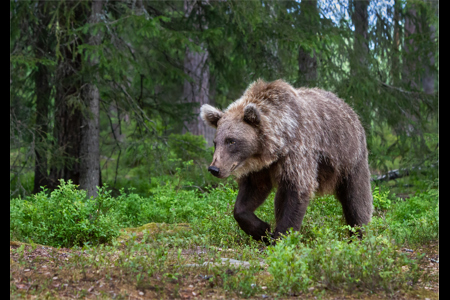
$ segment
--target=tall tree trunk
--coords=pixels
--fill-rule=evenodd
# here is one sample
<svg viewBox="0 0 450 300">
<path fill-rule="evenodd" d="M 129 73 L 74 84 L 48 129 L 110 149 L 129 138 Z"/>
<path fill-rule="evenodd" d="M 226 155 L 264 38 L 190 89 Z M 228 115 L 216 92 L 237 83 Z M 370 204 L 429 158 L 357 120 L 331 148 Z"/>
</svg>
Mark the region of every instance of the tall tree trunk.
<svg viewBox="0 0 450 300">
<path fill-rule="evenodd" d="M 405 51 L 402 72 L 402 82 L 410 89 L 416 90 L 420 89 L 419 84 L 420 80 L 417 66 L 420 65 L 420 59 L 417 55 L 418 48 L 414 39 L 411 38 L 412 35 L 416 34 L 419 28 L 417 28 L 417 12 L 415 4 L 412 2 L 407 2 L 405 15 L 404 36 L 404 49 Z M 409 123 L 402 128 L 408 136 L 416 136 L 421 135 L 419 127 L 412 125 L 417 122 L 417 117 L 413 113 L 417 105 L 417 101 L 410 101 L 411 106 L 406 109 L 405 110 L 404 114 Z"/>
<path fill-rule="evenodd" d="M 47 67 L 41 64 L 38 64 L 35 76 L 36 92 L 36 123 L 35 146 L 35 172 L 33 193 L 39 192 L 41 186 L 45 186 L 48 185 L 47 159 L 45 143 L 46 137 L 48 130 L 48 112 L 50 92 L 49 80 L 49 75 Z"/>
<path fill-rule="evenodd" d="M 88 197 L 97 197 L 97 186 L 100 186 L 100 163 L 99 140 L 99 92 L 97 86 L 91 83 L 86 83 L 82 94 L 86 111 L 83 115 L 81 135 L 80 160 L 80 188 L 86 190 Z M 93 1 L 90 22 L 92 24 L 98 23 L 100 14 L 101 14 L 103 2 L 101 1 Z M 89 44 L 93 46 L 100 44 L 100 34 L 89 37 Z M 97 61 L 91 58 L 87 61 L 91 67 L 96 65 Z"/>
<path fill-rule="evenodd" d="M 59 64 L 57 74 L 61 81 L 56 88 L 55 105 L 55 136 L 57 143 L 56 155 L 53 156 L 52 167 L 50 176 L 52 181 L 51 186 L 52 190 L 58 186 L 58 179 L 72 180 L 74 184 L 79 184 L 80 171 L 79 168 L 79 161 L 80 151 L 82 118 L 80 109 L 74 103 L 78 102 L 76 94 L 79 93 L 78 89 L 81 85 L 78 79 L 71 81 L 74 77 L 74 72 L 80 71 L 81 59 L 77 56 L 73 62 L 68 57 L 72 53 L 64 53 L 67 55 L 65 61 Z"/>
<path fill-rule="evenodd" d="M 435 59 L 434 55 L 436 50 L 431 47 L 433 50 L 428 53 L 424 58 L 423 64 L 424 70 L 422 81 L 423 89 L 425 93 L 429 94 L 433 94 L 435 91 L 435 80 L 436 72 L 434 68 L 435 63 Z M 435 27 L 429 24 L 429 19 L 427 15 L 423 15 L 421 19 L 421 31 L 426 34 L 426 38 L 428 38 L 428 43 L 434 45 L 435 33 Z M 424 1 L 433 8 L 436 4 L 429 0 Z M 437 13 L 437 7 L 436 10 Z"/>
<path fill-rule="evenodd" d="M 304 87 L 313 86 L 317 78 L 317 56 L 314 49 L 312 56 L 310 51 L 304 45 L 300 45 L 299 48 L 298 58 L 299 70 L 299 74 L 297 84 L 300 87 Z M 315 36 L 317 32 L 318 28 L 319 18 L 319 12 L 317 8 L 317 0 L 311 1 L 302 1 L 300 5 L 301 14 L 300 16 L 301 20 L 300 22 L 301 30 L 305 32 L 310 32 L 311 35 Z"/>
<path fill-rule="evenodd" d="M 423 89 L 424 92 L 430 94 L 434 93 L 434 86 L 436 73 L 434 69 L 435 60 L 434 57 L 434 51 L 429 51 L 428 45 L 432 44 L 435 37 L 435 30 L 434 26 L 429 24 L 429 16 L 426 10 L 427 6 L 432 6 L 435 4 L 430 1 L 425 0 L 423 3 L 418 2 L 414 3 L 407 3 L 407 10 L 405 16 L 405 39 L 404 48 L 406 53 L 405 58 L 405 62 L 403 70 L 404 79 L 403 81 L 412 88 L 417 89 Z M 409 38 L 414 34 L 418 34 L 421 38 L 421 42 L 416 44 L 416 40 Z M 429 52 L 422 56 L 417 56 L 417 51 L 423 52 Z M 416 66 L 423 66 L 423 72 Z M 426 47 L 427 49 L 421 49 L 418 47 Z"/>
<path fill-rule="evenodd" d="M 413 4 L 408 4 L 405 16 L 405 31 L 404 36 L 405 40 L 404 42 L 405 56 L 404 65 L 403 63 L 402 81 L 409 86 L 414 89 L 418 88 L 417 80 L 416 63 L 416 56 L 413 54 L 417 51 L 417 47 L 414 43 L 414 39 L 409 39 L 411 35 L 416 34 L 416 26 L 415 22 L 417 17 L 417 13 L 415 8 Z"/>
<path fill-rule="evenodd" d="M 100 186 L 100 163 L 99 140 L 99 92 L 97 87 L 92 84 L 87 84 L 83 93 L 84 100 L 87 112 L 83 116 L 83 123 L 81 133 L 80 158 L 80 188 L 86 190 L 88 197 L 97 197 L 97 186 Z"/>
<path fill-rule="evenodd" d="M 356 76 L 361 70 L 365 70 L 368 66 L 367 57 L 369 52 L 368 43 L 368 8 L 370 1 L 368 0 L 350 0 L 351 5 L 352 9 L 352 20 L 355 27 L 354 37 L 353 52 L 353 56 L 350 60 L 351 66 L 351 71 L 353 76 Z"/>
<path fill-rule="evenodd" d="M 188 48 L 186 48 L 184 63 L 184 71 L 192 80 L 185 80 L 183 90 L 183 97 L 187 103 L 199 103 L 193 110 L 195 117 L 191 122 L 185 122 L 185 126 L 189 132 L 195 135 L 203 135 L 208 143 L 212 147 L 215 131 L 212 127 L 206 126 L 200 117 L 200 107 L 204 104 L 209 103 L 209 78 L 210 76 L 209 67 L 207 63 L 208 55 L 208 51 L 203 43 L 199 44 L 203 52 L 195 52 Z M 200 15 L 204 13 L 200 9 L 196 10 L 194 8 L 196 1 L 188 0 L 184 0 L 184 11 L 187 18 L 192 12 Z M 206 29 L 205 25 L 198 24 L 195 26 L 201 29 Z M 204 28 L 200 28 L 201 25 Z"/>
<path fill-rule="evenodd" d="M 35 146 L 35 172 L 33 193 L 39 192 L 41 186 L 47 186 L 48 184 L 47 159 L 45 142 L 47 137 L 48 127 L 48 113 L 49 109 L 51 88 L 49 82 L 50 75 L 48 69 L 45 65 L 38 63 L 35 75 L 36 111 L 36 123 Z M 37 41 L 35 49 L 35 54 L 37 58 L 44 58 L 49 49 L 48 33 L 47 29 L 49 18 L 43 13 L 45 2 L 39 2 L 37 10 L 42 20 L 41 26 L 37 27 L 37 31 L 36 35 Z"/>
<path fill-rule="evenodd" d="M 402 28 L 400 25 L 401 16 L 401 3 L 399 0 L 395 0 L 394 5 L 394 18 L 393 16 L 394 27 L 393 42 L 392 55 L 391 70 L 392 84 L 395 86 L 399 84 L 400 76 L 400 54 L 399 50 L 401 38 L 402 32 L 401 34 Z"/>
<path fill-rule="evenodd" d="M 434 70 L 433 71 L 435 62 L 434 53 L 430 51 L 425 59 L 424 64 L 424 71 L 422 83 L 424 92 L 428 94 L 433 94 L 435 91 L 435 76 L 436 74 Z M 430 26 L 431 35 L 430 36 L 430 40 L 434 40 L 435 36 L 435 30 L 434 26 Z"/>
<path fill-rule="evenodd" d="M 75 51 L 73 43 L 73 36 L 68 36 L 63 34 L 60 43 L 60 55 L 56 72 L 56 81 L 55 85 L 56 89 L 55 102 L 55 121 L 54 136 L 56 143 L 52 158 L 49 182 L 49 189 L 56 189 L 59 179 L 70 180 L 75 184 L 79 184 L 80 180 L 80 161 L 79 163 L 80 152 L 82 116 L 81 109 L 82 106 L 80 92 L 81 82 L 80 78 L 81 62 L 81 55 Z M 79 3 L 71 2 L 62 2 L 61 7 L 59 24 L 62 26 L 67 23 L 66 18 L 71 18 L 69 23 L 78 22 L 85 18 L 84 8 Z M 73 15 L 69 14 L 69 10 L 73 10 Z"/>
</svg>

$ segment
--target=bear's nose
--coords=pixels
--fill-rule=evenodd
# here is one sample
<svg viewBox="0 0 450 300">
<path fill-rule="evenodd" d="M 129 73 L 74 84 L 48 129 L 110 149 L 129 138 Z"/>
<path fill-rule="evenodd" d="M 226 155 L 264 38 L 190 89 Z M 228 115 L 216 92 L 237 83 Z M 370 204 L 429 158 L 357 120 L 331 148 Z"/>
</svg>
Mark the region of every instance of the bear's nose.
<svg viewBox="0 0 450 300">
<path fill-rule="evenodd" d="M 209 172 L 213 175 L 217 177 L 219 174 L 219 170 L 220 172 L 219 168 L 218 168 L 214 166 L 210 166 L 208 169 Z"/>
</svg>

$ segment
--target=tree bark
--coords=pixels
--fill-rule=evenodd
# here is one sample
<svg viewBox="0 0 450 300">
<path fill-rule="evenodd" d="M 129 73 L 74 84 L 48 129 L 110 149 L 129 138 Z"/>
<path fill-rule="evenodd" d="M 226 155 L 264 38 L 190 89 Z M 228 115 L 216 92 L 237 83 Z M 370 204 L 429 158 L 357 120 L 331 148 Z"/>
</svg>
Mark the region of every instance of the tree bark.
<svg viewBox="0 0 450 300">
<path fill-rule="evenodd" d="M 72 42 L 75 37 L 62 34 L 60 44 L 60 56 L 55 76 L 55 85 L 56 89 L 55 100 L 55 119 L 54 138 L 56 143 L 52 157 L 49 184 L 50 189 L 57 189 L 59 179 L 69 180 L 78 185 L 80 181 L 80 151 L 81 135 L 82 115 L 81 111 L 82 105 L 80 98 L 80 88 L 82 84 L 80 76 L 81 64 L 81 55 L 75 51 L 74 46 Z M 59 22 L 63 33 L 64 29 L 63 26 L 68 23 L 67 18 L 70 18 L 69 23 L 81 22 L 85 16 L 84 7 L 74 2 L 63 2 L 60 7 L 59 18 Z M 69 15 L 69 10 L 73 10 L 73 15 Z"/>
<path fill-rule="evenodd" d="M 392 85 L 399 85 L 400 75 L 400 54 L 399 50 L 402 32 L 401 34 L 402 28 L 399 23 L 401 19 L 400 14 L 401 16 L 401 3 L 399 0 L 395 0 L 394 5 L 394 15 L 393 19 L 394 25 L 393 44 L 392 53 L 392 62 L 391 69 Z"/>
<path fill-rule="evenodd" d="M 215 132 L 213 128 L 206 126 L 200 116 L 200 107 L 204 104 L 210 103 L 209 94 L 209 78 L 210 76 L 209 67 L 207 63 L 208 53 L 205 44 L 201 43 L 200 46 L 202 50 L 201 52 L 195 52 L 188 48 L 186 48 L 184 63 L 184 71 L 192 80 L 184 80 L 183 93 L 184 101 L 188 103 L 199 104 L 193 110 L 194 118 L 193 120 L 185 122 L 185 128 L 194 135 L 203 135 L 210 147 L 212 146 Z M 194 10 L 194 8 L 196 1 L 188 0 L 184 0 L 184 11 L 187 18 L 191 13 L 202 14 L 202 9 Z M 206 25 L 196 24 L 197 29 L 206 29 Z"/>
<path fill-rule="evenodd" d="M 435 91 L 435 77 L 436 73 L 433 69 L 435 62 L 434 54 L 433 52 L 429 52 L 424 63 L 424 72 L 422 84 L 423 84 L 423 89 L 425 93 L 429 94 L 433 94 Z M 430 26 L 430 33 L 431 31 L 430 39 L 430 43 L 435 37 L 435 30 L 434 26 Z"/>
<path fill-rule="evenodd" d="M 354 37 L 353 52 L 353 57 L 350 59 L 352 76 L 356 76 L 361 70 L 365 70 L 368 66 L 367 57 L 369 52 L 368 43 L 368 8 L 370 1 L 366 0 L 350 0 L 353 10 L 352 16 L 352 20 L 355 27 Z"/>
<path fill-rule="evenodd" d="M 415 89 L 420 89 L 422 88 L 425 93 L 431 94 L 435 92 L 434 86 L 436 73 L 434 69 L 435 61 L 434 52 L 427 49 L 419 48 L 432 44 L 435 37 L 435 30 L 434 26 L 429 24 L 429 20 L 428 15 L 425 9 L 426 6 L 433 6 L 433 2 L 425 0 L 424 3 L 417 2 L 415 3 L 407 3 L 407 10 L 405 16 L 405 39 L 404 48 L 406 53 L 405 57 L 406 57 L 403 69 L 404 83 Z M 419 43 L 409 37 L 414 34 L 418 34 L 422 39 Z M 418 52 L 429 52 L 424 55 L 420 56 L 415 55 Z M 416 67 L 418 66 L 423 66 L 423 72 Z"/>
<path fill-rule="evenodd" d="M 298 59 L 299 69 L 299 74 L 297 83 L 299 87 L 312 87 L 317 79 L 317 56 L 314 49 L 312 57 L 310 53 L 311 53 L 306 46 L 300 44 L 299 49 Z M 316 35 L 318 28 L 319 16 L 319 12 L 317 8 L 317 0 L 311 1 L 302 1 L 300 5 L 301 14 L 300 17 L 301 18 L 300 25 L 302 31 L 310 32 L 311 35 Z"/>
<path fill-rule="evenodd" d="M 96 85 L 92 83 L 86 83 L 82 95 L 86 113 L 83 114 L 81 135 L 80 160 L 80 188 L 86 190 L 88 197 L 97 197 L 97 187 L 100 186 L 100 162 L 99 139 L 99 91 Z M 92 13 L 89 22 L 92 24 L 98 23 L 100 13 L 101 15 L 103 2 L 101 1 L 92 1 Z M 94 46 L 100 44 L 100 34 L 89 37 L 89 44 Z M 91 58 L 88 59 L 88 64 L 92 67 L 96 65 L 97 61 Z M 95 73 L 93 76 L 96 77 Z"/>
<path fill-rule="evenodd" d="M 411 53 L 415 53 L 417 51 L 417 47 L 414 43 L 414 39 L 407 39 L 412 35 L 416 33 L 416 26 L 415 21 L 417 17 L 416 9 L 413 4 L 410 4 L 405 15 L 405 31 L 404 35 L 405 39 L 404 44 L 405 54 L 405 60 L 403 66 L 403 74 L 402 78 L 403 82 L 409 86 L 413 89 L 417 89 L 418 87 L 417 81 L 416 66 L 415 56 Z"/>
<path fill-rule="evenodd" d="M 412 2 L 408 2 L 406 6 L 404 32 L 404 52 L 405 50 L 402 74 L 402 82 L 408 88 L 414 90 L 420 90 L 420 75 L 417 68 L 422 62 L 420 57 L 416 54 L 418 51 L 418 46 L 415 41 L 411 36 L 421 31 L 417 25 L 421 25 L 418 21 L 416 5 Z M 403 129 L 408 136 L 416 136 L 421 135 L 420 128 L 412 124 L 417 122 L 417 116 L 411 113 L 411 112 L 418 102 L 411 102 L 411 109 L 405 111 L 405 115 L 407 119 L 412 121 Z"/>
<path fill-rule="evenodd" d="M 36 122 L 35 145 L 35 172 L 33 193 L 39 192 L 41 186 L 45 186 L 48 185 L 47 160 L 45 145 L 46 135 L 48 131 L 48 110 L 50 93 L 50 89 L 48 79 L 49 75 L 46 65 L 38 64 L 35 76 L 36 92 Z"/>
<path fill-rule="evenodd" d="M 418 50 L 414 40 L 415 39 L 409 38 L 417 32 L 417 11 L 414 3 L 407 3 L 405 17 L 405 40 L 403 46 L 405 50 L 405 58 L 403 66 L 403 73 L 402 80 L 406 85 L 415 90 L 419 89 L 419 84 L 418 86 L 419 78 L 417 72 L 417 57 L 415 54 Z"/>
<path fill-rule="evenodd" d="M 39 192 L 41 186 L 47 186 L 48 184 L 47 159 L 45 142 L 47 138 L 48 126 L 48 113 L 49 109 L 51 88 L 49 82 L 50 75 L 47 67 L 41 63 L 37 63 L 37 70 L 35 74 L 36 111 L 35 155 L 35 172 L 33 193 Z M 43 21 L 37 29 L 36 36 L 37 40 L 35 50 L 36 58 L 44 58 L 49 49 L 48 33 L 47 29 L 49 18 L 45 17 L 43 10 L 45 3 L 40 2 L 37 9 Z"/>
<path fill-rule="evenodd" d="M 81 133 L 81 111 L 73 104 L 69 105 L 68 97 L 77 93 L 77 89 L 82 85 L 75 81 L 73 82 L 68 82 L 72 76 L 74 71 L 79 71 L 81 62 L 79 57 L 76 57 L 74 61 L 67 60 L 58 67 L 57 76 L 65 81 L 56 87 L 55 105 L 56 103 L 55 122 L 55 135 L 58 147 L 57 152 L 53 157 L 51 173 L 51 189 L 55 189 L 58 184 L 58 179 L 71 180 L 75 184 L 79 184 L 79 164 Z M 71 100 L 76 103 L 76 99 L 72 98 Z"/>
<path fill-rule="evenodd" d="M 424 70 L 422 82 L 423 91 L 428 94 L 433 94 L 435 91 L 435 80 L 436 72 L 434 68 L 435 62 L 435 56 L 434 58 L 435 51 L 430 51 L 425 57 L 423 62 Z M 435 27 L 429 24 L 429 19 L 425 17 L 422 17 L 421 24 L 421 29 L 428 39 L 427 43 L 434 44 L 435 34 Z M 426 3 L 432 7 L 435 5 L 429 0 L 425 0 Z"/>
</svg>

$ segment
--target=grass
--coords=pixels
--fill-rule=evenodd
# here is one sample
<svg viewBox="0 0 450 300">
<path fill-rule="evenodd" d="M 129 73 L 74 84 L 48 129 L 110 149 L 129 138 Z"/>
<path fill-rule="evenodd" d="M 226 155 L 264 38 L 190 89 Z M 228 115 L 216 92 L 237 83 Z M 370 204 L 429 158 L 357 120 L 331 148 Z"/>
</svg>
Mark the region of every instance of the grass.
<svg viewBox="0 0 450 300">
<path fill-rule="evenodd" d="M 27 199 L 11 199 L 10 241 L 10 259 L 10 298 L 69 298 L 129 299 L 252 298 L 332 298 L 346 296 L 375 299 L 424 297 L 437 300 L 438 272 L 438 201 L 437 182 L 431 183 L 406 201 L 398 198 L 383 187 L 374 190 L 375 212 L 371 223 L 364 228 L 365 235 L 361 241 L 351 238 L 342 216 L 342 208 L 333 196 L 317 198 L 311 202 L 300 231 L 292 233 L 273 246 L 268 247 L 251 239 L 239 227 L 231 215 L 237 192 L 234 186 L 226 184 L 203 192 L 197 189 L 183 189 L 185 183 L 176 177 L 160 179 L 165 182 L 152 187 L 148 198 L 123 189 L 118 197 L 112 197 L 104 188 L 96 200 L 83 198 L 83 193 L 70 183 L 61 182 L 60 189 L 51 193 L 43 192 Z M 256 212 L 262 219 L 274 225 L 273 194 Z M 246 262 L 245 266 L 236 266 L 222 259 L 228 258 Z"/>
</svg>

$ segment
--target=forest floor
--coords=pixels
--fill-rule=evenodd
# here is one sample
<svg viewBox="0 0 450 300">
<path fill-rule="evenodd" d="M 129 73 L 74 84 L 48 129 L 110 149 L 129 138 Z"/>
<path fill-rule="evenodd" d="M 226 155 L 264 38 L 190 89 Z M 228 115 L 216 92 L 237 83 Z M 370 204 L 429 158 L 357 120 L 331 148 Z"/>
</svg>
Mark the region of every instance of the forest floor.
<svg viewBox="0 0 450 300">
<path fill-rule="evenodd" d="M 391 293 L 362 291 L 328 290 L 319 286 L 310 288 L 308 293 L 302 293 L 289 296 L 281 296 L 264 286 L 258 286 L 259 292 L 247 296 L 241 292 L 231 291 L 224 287 L 224 276 L 231 277 L 244 270 L 245 266 L 238 253 L 232 249 L 194 246 L 188 249 L 180 249 L 167 252 L 161 268 L 155 268 L 151 275 L 137 275 L 120 255 L 124 250 L 126 239 L 115 248 L 111 248 L 106 252 L 100 248 L 93 247 L 89 250 L 60 248 L 10 241 L 10 299 L 41 299 L 45 298 L 72 299 L 234 299 L 242 298 L 263 299 L 289 299 L 293 298 L 314 299 L 439 299 L 439 241 L 434 241 L 419 245 L 400 248 L 413 259 L 418 253 L 425 253 L 425 258 L 419 266 L 422 272 L 419 282 L 412 287 L 406 285 L 404 290 L 395 291 Z M 270 276 L 265 265 L 262 260 L 257 276 Z M 236 259 L 236 264 L 220 264 L 221 258 Z M 216 263 L 208 263 L 212 258 L 198 259 L 202 256 L 211 257 L 213 251 Z M 183 260 L 182 266 L 176 264 L 177 256 Z M 146 243 L 138 237 L 133 242 Z"/>
</svg>

